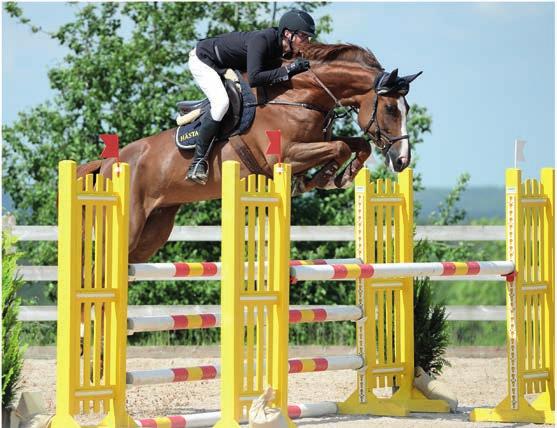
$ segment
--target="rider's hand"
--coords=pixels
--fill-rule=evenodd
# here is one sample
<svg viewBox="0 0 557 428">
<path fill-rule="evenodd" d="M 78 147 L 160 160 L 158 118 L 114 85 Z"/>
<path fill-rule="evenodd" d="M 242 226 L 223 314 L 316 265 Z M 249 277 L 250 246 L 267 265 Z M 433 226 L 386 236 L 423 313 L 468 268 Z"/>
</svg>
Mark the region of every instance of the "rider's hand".
<svg viewBox="0 0 557 428">
<path fill-rule="evenodd" d="M 308 70 L 310 67 L 310 62 L 306 59 L 298 57 L 293 62 L 289 64 L 285 67 L 290 77 Z"/>
</svg>

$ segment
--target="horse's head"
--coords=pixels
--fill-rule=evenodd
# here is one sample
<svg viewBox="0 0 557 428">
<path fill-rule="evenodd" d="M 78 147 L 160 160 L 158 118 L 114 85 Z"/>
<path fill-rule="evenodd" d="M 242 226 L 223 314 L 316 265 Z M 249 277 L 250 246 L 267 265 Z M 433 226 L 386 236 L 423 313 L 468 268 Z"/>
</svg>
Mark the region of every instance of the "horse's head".
<svg viewBox="0 0 557 428">
<path fill-rule="evenodd" d="M 407 115 L 410 108 L 404 96 L 409 92 L 410 83 L 423 72 L 412 75 L 398 78 L 398 70 L 396 69 L 390 73 L 382 72 L 377 75 L 373 89 L 369 92 L 370 96 L 366 96 L 361 103 L 358 117 L 358 121 L 363 130 L 370 135 L 373 142 L 382 152 L 385 158 L 385 163 L 394 171 L 399 172 L 403 170 L 410 164 L 411 158 L 410 142 L 407 132 Z"/>
</svg>

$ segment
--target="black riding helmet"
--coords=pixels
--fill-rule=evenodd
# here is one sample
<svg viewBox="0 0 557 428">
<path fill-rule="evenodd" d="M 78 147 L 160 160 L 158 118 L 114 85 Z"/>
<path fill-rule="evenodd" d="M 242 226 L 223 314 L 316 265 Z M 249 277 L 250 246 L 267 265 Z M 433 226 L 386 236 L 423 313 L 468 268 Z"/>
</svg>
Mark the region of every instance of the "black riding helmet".
<svg viewBox="0 0 557 428">
<path fill-rule="evenodd" d="M 284 14 L 281 18 L 279 22 L 279 32 L 282 36 L 284 31 L 286 28 L 292 32 L 303 32 L 311 37 L 315 37 L 315 23 L 312 17 L 306 12 L 302 10 L 296 9 L 292 9 Z"/>
</svg>

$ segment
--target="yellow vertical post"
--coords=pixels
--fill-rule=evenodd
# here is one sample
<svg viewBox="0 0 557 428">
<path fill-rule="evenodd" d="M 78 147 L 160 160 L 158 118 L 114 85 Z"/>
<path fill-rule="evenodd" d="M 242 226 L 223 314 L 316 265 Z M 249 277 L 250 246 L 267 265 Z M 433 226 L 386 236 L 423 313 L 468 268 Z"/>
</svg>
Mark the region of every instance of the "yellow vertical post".
<svg viewBox="0 0 557 428">
<path fill-rule="evenodd" d="M 236 162 L 223 162 L 222 214 L 222 243 L 221 258 L 222 266 L 221 289 L 221 418 L 216 426 L 230 428 L 239 426 L 239 422 L 242 416 L 242 408 L 239 401 L 243 379 L 243 349 L 244 317 L 243 308 L 240 302 L 240 291 L 244 283 L 244 265 L 245 215 L 240 202 L 242 191 L 242 184 L 240 180 L 240 165 Z"/>
<path fill-rule="evenodd" d="M 356 304 L 362 307 L 365 318 L 357 324 L 357 351 L 364 359 L 364 367 L 357 375 L 357 389 L 343 402 L 338 404 L 340 414 L 367 414 L 397 416 L 406 416 L 410 411 L 433 412 L 448 412 L 448 404 L 440 400 L 429 400 L 413 387 L 414 370 L 413 315 L 413 279 L 396 279 L 390 280 L 378 280 L 368 279 L 356 281 Z M 363 263 L 390 262 L 413 262 L 413 178 L 411 169 L 407 169 L 398 175 L 398 184 L 393 188 L 391 180 L 370 182 L 370 171 L 364 167 L 355 179 L 355 241 L 356 255 Z M 398 388 L 390 398 L 378 398 L 372 390 L 382 386 L 392 386 Z M 392 340 L 385 340 L 385 332 L 391 331 L 391 326 L 387 326 L 385 322 L 393 323 L 394 348 Z M 383 305 L 385 295 L 388 301 L 393 301 L 393 305 Z M 392 360 L 385 361 L 385 355 L 391 356 Z M 389 252 L 393 245 L 395 250 L 393 255 Z M 393 210 L 393 216 L 388 210 Z M 385 310 L 390 311 L 384 315 Z"/>
<path fill-rule="evenodd" d="M 113 168 L 113 180 L 106 180 L 106 187 L 104 178 L 99 175 L 97 189 L 92 186 L 93 176 L 77 179 L 75 161 L 62 161 L 59 166 L 58 281 L 57 374 L 57 413 L 48 426 L 55 428 L 80 427 L 72 415 L 99 410 L 102 403 L 107 416 L 97 427 L 137 427 L 125 410 L 127 321 L 127 293 L 129 202 L 129 165 L 121 163 Z M 84 333 L 83 372 L 81 368 L 80 343 L 82 316 L 81 312 L 84 308 Z M 95 254 L 93 259 L 92 245 L 81 246 L 83 235 L 89 243 L 95 237 Z M 86 231 L 82 219 L 84 209 L 88 214 Z M 83 263 L 92 269 L 95 260 L 94 273 L 82 269 Z M 93 356 L 93 371 L 90 370 L 89 356 Z M 95 340 L 91 341 L 90 330 L 94 328 Z M 94 307 L 94 321 L 89 312 Z M 111 244 L 110 251 L 105 244 L 110 240 Z"/>
<path fill-rule="evenodd" d="M 409 411 L 411 410 L 410 405 L 411 394 L 413 389 L 414 371 L 414 330 L 413 287 L 413 278 L 406 278 L 401 280 L 402 284 L 402 290 L 400 294 L 401 315 L 399 331 L 396 333 L 401 335 L 401 354 L 403 369 L 403 375 L 400 379 L 400 390 L 395 394 L 400 396 L 401 404 Z M 403 198 L 401 209 L 400 221 L 397 225 L 400 229 L 400 240 L 398 244 L 399 253 L 397 262 L 404 263 L 408 263 L 413 262 L 413 229 L 414 225 L 413 218 L 414 211 L 413 196 L 413 176 L 411 168 L 408 168 L 398 175 L 398 181 L 399 191 Z M 413 411 L 425 411 L 428 409 L 415 410 Z M 447 411 L 447 409 L 440 411 Z"/>
<path fill-rule="evenodd" d="M 445 401 L 428 399 L 414 386 L 415 366 L 414 354 L 415 350 L 414 335 L 414 278 L 402 279 L 403 289 L 401 293 L 401 311 L 400 330 L 396 333 L 403 336 L 399 339 L 402 345 L 401 354 L 404 369 L 399 391 L 392 397 L 397 401 L 410 412 L 449 412 L 449 406 Z M 398 181 L 399 191 L 404 200 L 400 208 L 400 220 L 397 226 L 400 228 L 400 236 L 398 244 L 399 255 L 397 257 L 397 262 L 404 263 L 410 263 L 414 261 L 413 255 L 414 217 L 413 170 L 408 168 L 402 172 L 398 174 Z"/>
<path fill-rule="evenodd" d="M 554 285 L 554 237 L 553 233 L 554 205 L 554 172 L 542 172 L 542 194 L 532 191 L 537 187 L 522 183 L 520 170 L 513 168 L 506 171 L 506 224 L 507 258 L 515 264 L 515 277 L 506 282 L 507 323 L 508 385 L 507 396 L 494 408 L 475 408 L 470 415 L 470 420 L 477 421 L 554 423 L 554 363 L 553 359 L 554 333 L 554 309 L 553 305 Z M 537 330 L 541 327 L 544 332 L 540 338 L 541 348 L 545 363 L 541 368 L 538 360 L 534 361 L 530 353 L 533 346 L 527 346 L 525 335 Z M 531 320 L 526 322 L 525 311 L 529 312 L 530 319 L 532 310 L 530 302 L 533 294 L 544 302 L 539 309 L 542 313 L 542 327 Z M 537 390 L 536 380 L 544 381 L 544 390 L 531 405 L 526 398 L 526 385 L 530 385 Z M 544 228 L 543 236 L 530 229 L 534 223 L 530 217 L 541 213 L 540 226 Z M 536 247 L 539 260 L 532 260 L 531 255 L 525 254 L 525 250 Z M 533 282 L 531 272 L 539 269 L 539 277 Z M 526 367 L 527 359 L 534 368 Z M 530 241 L 525 243 L 526 235 Z"/>
<path fill-rule="evenodd" d="M 399 416 L 406 414 L 404 410 L 394 406 L 387 405 L 382 408 L 382 404 L 372 391 L 378 381 L 373 375 L 373 371 L 377 365 L 376 323 L 377 319 L 375 297 L 375 291 L 370 288 L 371 283 L 370 279 L 361 279 L 356 281 L 356 304 L 362 308 L 363 318 L 356 324 L 357 334 L 356 348 L 358 355 L 364 358 L 364 364 L 365 370 L 358 371 L 356 375 L 357 387 L 347 400 L 338 404 L 340 414 L 395 414 Z M 371 263 L 376 261 L 376 244 L 375 239 L 376 225 L 375 210 L 369 202 L 375 193 L 373 183 L 370 183 L 370 170 L 364 167 L 355 178 L 355 247 L 356 257 L 361 259 L 363 263 Z"/>
<path fill-rule="evenodd" d="M 57 356 L 57 379 L 56 414 L 52 421 L 50 426 L 54 428 L 63 428 L 80 427 L 72 415 L 77 413 L 79 404 L 74 395 L 79 383 L 80 350 L 79 346 L 80 330 L 80 308 L 74 304 L 72 298 L 79 288 L 81 281 L 81 257 L 79 249 L 79 240 L 81 240 L 81 211 L 77 200 L 78 184 L 76 177 L 76 164 L 72 161 L 61 161 L 59 166 L 58 219 L 58 259 Z"/>
<path fill-rule="evenodd" d="M 549 287 L 545 297 L 542 309 L 545 313 L 543 330 L 544 334 L 542 341 L 545 348 L 541 350 L 544 354 L 548 375 L 545 393 L 541 394 L 531 405 L 538 410 L 549 410 L 553 412 L 553 418 L 547 418 L 554 421 L 555 401 L 555 286 L 555 247 L 554 243 L 555 235 L 555 170 L 552 168 L 543 168 L 541 171 L 541 185 L 544 193 L 547 199 L 547 203 L 543 220 L 543 246 L 540 257 L 542 257 L 543 269 L 542 274 Z"/>
<path fill-rule="evenodd" d="M 287 164 L 275 164 L 274 169 L 274 190 L 278 197 L 279 202 L 275 208 L 274 231 L 274 242 L 269 242 L 273 247 L 274 259 L 268 261 L 274 263 L 273 270 L 274 278 L 272 282 L 274 291 L 279 298 L 274 306 L 272 321 L 275 333 L 270 344 L 273 350 L 272 361 L 272 387 L 276 391 L 275 406 L 281 409 L 284 417 L 287 418 L 289 426 L 293 427 L 297 426 L 288 418 L 288 360 L 289 326 L 290 248 L 291 185 L 291 166 Z"/>
<path fill-rule="evenodd" d="M 277 392 L 273 405 L 281 409 L 290 427 L 296 427 L 287 417 L 289 295 L 290 207 L 290 165 L 275 165 L 273 181 L 267 182 L 269 189 L 265 189 L 266 180 L 261 177 L 251 176 L 241 181 L 239 163 L 228 161 L 223 163 L 222 218 L 221 341 L 221 418 L 215 426 L 229 428 L 238 426 L 252 400 L 264 392 L 263 386 L 269 385 Z M 264 244 L 266 226 L 269 234 L 267 248 Z M 245 237 L 246 216 L 248 227 L 246 250 Z M 254 368 L 257 382 L 253 382 Z M 244 259 L 247 254 L 247 262 L 244 268 Z M 263 383 L 263 366 L 265 374 Z"/>
<path fill-rule="evenodd" d="M 128 290 L 128 252 L 129 230 L 130 172 L 128 163 L 114 163 L 112 170 L 113 193 L 117 198 L 117 202 L 107 212 L 107 216 L 112 225 L 111 261 L 108 265 L 112 270 L 103 272 L 107 277 L 107 288 L 114 292 L 114 298 L 105 304 L 104 317 L 106 325 L 104 330 L 108 333 L 107 354 L 109 372 L 108 376 L 110 385 L 113 390 L 113 398 L 109 402 L 109 411 L 101 426 L 113 428 L 120 427 L 136 427 L 135 421 L 126 413 L 126 369 Z"/>
</svg>

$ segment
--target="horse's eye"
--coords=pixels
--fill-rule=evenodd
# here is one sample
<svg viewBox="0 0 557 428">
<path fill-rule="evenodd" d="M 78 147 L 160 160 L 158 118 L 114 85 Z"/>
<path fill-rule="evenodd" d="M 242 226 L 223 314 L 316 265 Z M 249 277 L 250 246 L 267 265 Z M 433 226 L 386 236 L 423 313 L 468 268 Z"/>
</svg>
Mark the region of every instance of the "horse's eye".
<svg viewBox="0 0 557 428">
<path fill-rule="evenodd" d="M 385 108 L 386 112 L 390 115 L 396 115 L 397 111 L 398 110 L 396 106 L 388 104 Z"/>
</svg>

